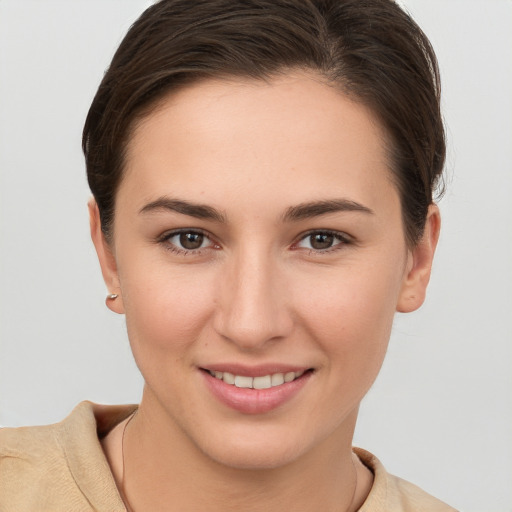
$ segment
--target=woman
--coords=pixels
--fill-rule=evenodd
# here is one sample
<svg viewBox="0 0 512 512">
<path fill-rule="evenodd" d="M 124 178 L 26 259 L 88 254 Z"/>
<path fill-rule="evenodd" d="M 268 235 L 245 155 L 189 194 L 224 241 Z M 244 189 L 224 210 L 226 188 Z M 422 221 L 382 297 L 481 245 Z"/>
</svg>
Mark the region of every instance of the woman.
<svg viewBox="0 0 512 512">
<path fill-rule="evenodd" d="M 244 1 L 211 0 L 202 2 L 164 0 L 149 8 L 133 26 L 119 48 L 91 106 L 84 130 L 84 152 L 93 199 L 89 205 L 92 237 L 108 290 L 107 307 L 126 316 L 130 344 L 146 384 L 140 406 L 108 407 L 83 402 L 59 425 L 0 431 L 0 505 L 2 510 L 272 510 L 284 507 L 291 510 L 361 511 L 454 510 L 410 484 L 388 474 L 374 455 L 351 447 L 359 404 L 376 377 L 385 354 L 395 311 L 412 312 L 423 303 L 441 220 L 432 196 L 444 164 L 445 145 L 440 111 L 437 64 L 429 42 L 415 23 L 390 0 Z"/>
</svg>

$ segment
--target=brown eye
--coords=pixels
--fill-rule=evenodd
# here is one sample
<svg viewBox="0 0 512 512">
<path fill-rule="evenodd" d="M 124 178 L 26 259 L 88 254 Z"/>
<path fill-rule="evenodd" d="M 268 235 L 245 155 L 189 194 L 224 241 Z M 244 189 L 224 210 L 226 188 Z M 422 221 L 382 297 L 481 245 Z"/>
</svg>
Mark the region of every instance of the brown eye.
<svg viewBox="0 0 512 512">
<path fill-rule="evenodd" d="M 319 233 L 310 235 L 310 244 L 312 249 L 319 250 L 327 249 L 332 247 L 335 240 L 335 238 L 332 234 L 326 233 Z"/>
<path fill-rule="evenodd" d="M 340 232 L 320 231 L 314 231 L 307 234 L 297 243 L 296 247 L 298 248 L 307 249 L 311 251 L 324 252 L 329 252 L 330 249 L 335 250 L 351 243 L 350 237 L 344 233 Z"/>
<path fill-rule="evenodd" d="M 200 231 L 190 230 L 180 230 L 163 236 L 159 241 L 167 248 L 175 252 L 183 254 L 190 253 L 204 249 L 215 247 L 215 245 L 208 236 Z"/>
<path fill-rule="evenodd" d="M 179 242 L 182 248 L 188 250 L 193 250 L 201 248 L 204 242 L 205 237 L 203 234 L 195 232 L 187 232 L 179 234 Z"/>
</svg>

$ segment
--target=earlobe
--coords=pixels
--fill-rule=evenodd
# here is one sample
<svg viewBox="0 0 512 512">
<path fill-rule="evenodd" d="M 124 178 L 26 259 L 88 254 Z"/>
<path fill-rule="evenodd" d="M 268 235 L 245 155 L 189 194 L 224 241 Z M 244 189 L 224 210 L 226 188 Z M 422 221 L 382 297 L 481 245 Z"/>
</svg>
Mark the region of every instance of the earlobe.
<svg viewBox="0 0 512 512">
<path fill-rule="evenodd" d="M 116 300 L 106 300 L 107 307 L 118 314 L 124 314 L 124 310 L 117 268 L 117 264 L 111 246 L 107 241 L 101 227 L 101 221 L 98 207 L 94 198 L 91 198 L 88 203 L 91 238 L 95 247 L 104 281 L 109 291 L 109 297 L 116 295 Z"/>
<path fill-rule="evenodd" d="M 428 211 L 424 232 L 422 237 L 416 246 L 409 251 L 407 268 L 396 309 L 399 312 L 411 312 L 417 310 L 424 302 L 431 273 L 433 259 L 439 236 L 441 219 L 439 209 L 437 205 L 431 204 Z"/>
</svg>

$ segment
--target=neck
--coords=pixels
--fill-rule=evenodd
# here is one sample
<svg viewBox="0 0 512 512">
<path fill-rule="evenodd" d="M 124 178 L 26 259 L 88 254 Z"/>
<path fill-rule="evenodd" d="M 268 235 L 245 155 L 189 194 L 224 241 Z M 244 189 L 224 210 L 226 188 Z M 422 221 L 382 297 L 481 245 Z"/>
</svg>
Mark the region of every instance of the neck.
<svg viewBox="0 0 512 512">
<path fill-rule="evenodd" d="M 141 510 L 169 511 L 174 510 L 245 511 L 260 512 L 285 508 L 296 512 L 325 511 L 356 511 L 362 503 L 371 486 L 368 473 L 351 451 L 351 442 L 357 412 L 347 422 L 351 427 L 337 432 L 310 451 L 289 463 L 278 467 L 251 469 L 233 468 L 213 460 L 204 453 L 167 416 L 166 421 L 158 421 L 158 417 L 143 401 L 137 414 L 128 425 L 124 434 L 124 471 L 121 477 L 123 484 L 124 498 L 133 512 Z"/>
</svg>

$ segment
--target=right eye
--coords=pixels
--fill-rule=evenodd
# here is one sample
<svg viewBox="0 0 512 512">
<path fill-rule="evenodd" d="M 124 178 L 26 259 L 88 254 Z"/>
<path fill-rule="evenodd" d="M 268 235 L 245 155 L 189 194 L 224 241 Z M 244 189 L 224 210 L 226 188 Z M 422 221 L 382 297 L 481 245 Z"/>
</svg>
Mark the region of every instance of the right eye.
<svg viewBox="0 0 512 512">
<path fill-rule="evenodd" d="M 168 248 L 174 252 L 181 254 L 198 253 L 203 249 L 216 246 L 205 233 L 197 230 L 179 230 L 166 234 L 161 240 Z"/>
</svg>

